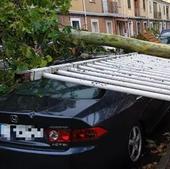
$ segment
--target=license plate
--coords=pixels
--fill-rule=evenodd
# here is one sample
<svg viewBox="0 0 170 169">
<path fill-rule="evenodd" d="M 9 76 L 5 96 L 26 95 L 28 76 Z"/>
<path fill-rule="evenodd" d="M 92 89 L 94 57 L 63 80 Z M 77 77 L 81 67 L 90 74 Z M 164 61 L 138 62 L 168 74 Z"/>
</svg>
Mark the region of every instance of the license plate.
<svg viewBox="0 0 170 169">
<path fill-rule="evenodd" d="M 0 124 L 0 139 L 11 140 L 26 140 L 30 141 L 31 140 L 40 139 L 44 137 L 44 129 L 42 128 L 35 128 L 34 126 L 28 125 L 16 125 L 10 124 L 12 125 L 8 124 Z"/>
</svg>

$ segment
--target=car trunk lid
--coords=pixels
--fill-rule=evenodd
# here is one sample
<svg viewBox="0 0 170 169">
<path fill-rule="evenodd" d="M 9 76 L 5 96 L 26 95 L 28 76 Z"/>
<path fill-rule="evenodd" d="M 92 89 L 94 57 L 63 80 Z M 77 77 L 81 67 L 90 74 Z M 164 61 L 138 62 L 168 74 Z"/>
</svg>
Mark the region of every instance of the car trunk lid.
<svg viewBox="0 0 170 169">
<path fill-rule="evenodd" d="M 80 120 L 71 118 L 65 118 L 53 116 L 49 116 L 37 113 L 16 113 L 2 112 L 1 110 L 0 115 L 0 142 L 12 145 L 25 146 L 30 147 L 45 147 L 50 149 L 51 145 L 48 141 L 48 136 L 46 131 L 50 129 L 68 130 L 72 129 L 81 128 L 87 128 L 90 126 Z M 69 144 L 62 143 L 60 144 L 54 144 L 55 148 L 64 150 L 68 148 Z"/>
</svg>

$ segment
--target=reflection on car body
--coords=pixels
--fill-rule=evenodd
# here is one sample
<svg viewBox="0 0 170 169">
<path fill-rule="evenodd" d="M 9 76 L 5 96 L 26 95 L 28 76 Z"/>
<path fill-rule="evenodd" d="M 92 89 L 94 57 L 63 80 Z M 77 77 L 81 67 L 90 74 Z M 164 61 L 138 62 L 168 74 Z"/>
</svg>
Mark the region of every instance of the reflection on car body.
<svg viewBox="0 0 170 169">
<path fill-rule="evenodd" d="M 16 90 L 9 94 L 0 98 L 0 152 L 4 155 L 0 158 L 2 169 L 15 165 L 17 169 L 22 168 L 27 169 L 35 167 L 42 168 L 57 166 L 58 169 L 72 168 L 76 169 L 109 168 L 109 166 L 116 166 L 116 168 L 128 168 L 128 163 L 136 163 L 139 159 L 142 153 L 142 135 L 151 132 L 165 114 L 169 108 L 169 102 L 123 93 L 106 90 L 53 80 L 42 79 L 37 81 L 20 84 Z M 16 164 L 15 160 L 17 157 L 21 162 Z M 4 164 L 5 159 L 11 162 L 8 164 Z M 13 114 L 17 120 L 12 121 Z"/>
</svg>

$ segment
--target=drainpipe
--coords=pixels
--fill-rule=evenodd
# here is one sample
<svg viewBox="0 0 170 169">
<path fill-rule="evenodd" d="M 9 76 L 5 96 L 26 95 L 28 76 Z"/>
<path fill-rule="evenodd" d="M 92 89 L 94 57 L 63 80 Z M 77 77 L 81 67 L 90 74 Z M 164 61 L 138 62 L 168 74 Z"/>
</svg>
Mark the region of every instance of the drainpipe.
<svg viewBox="0 0 170 169">
<path fill-rule="evenodd" d="M 85 29 L 88 30 L 88 26 L 87 15 L 86 5 L 85 0 L 82 0 L 83 4 L 83 8 L 85 21 Z"/>
</svg>

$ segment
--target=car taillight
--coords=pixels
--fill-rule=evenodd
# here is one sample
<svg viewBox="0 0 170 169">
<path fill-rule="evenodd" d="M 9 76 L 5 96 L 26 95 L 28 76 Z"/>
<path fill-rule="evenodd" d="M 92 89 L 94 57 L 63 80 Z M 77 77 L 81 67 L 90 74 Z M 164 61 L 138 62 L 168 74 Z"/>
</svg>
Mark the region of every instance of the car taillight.
<svg viewBox="0 0 170 169">
<path fill-rule="evenodd" d="M 71 135 L 70 130 L 58 129 L 49 129 L 48 131 L 47 129 L 47 133 L 48 141 L 51 143 L 66 143 L 71 142 Z"/>
<path fill-rule="evenodd" d="M 63 129 L 48 129 L 46 132 L 48 138 L 48 142 L 51 143 L 63 143 L 78 142 L 82 142 L 95 140 L 106 134 L 108 132 L 104 129 L 99 127 L 95 127 L 95 128 L 76 129 L 75 130 Z"/>
<path fill-rule="evenodd" d="M 73 141 L 72 139 L 73 142 L 84 141 L 88 141 L 97 139 L 102 136 L 106 134 L 107 132 L 105 129 L 98 127 L 94 128 L 90 128 L 82 129 L 74 130 L 72 133 L 72 137 Z"/>
</svg>

